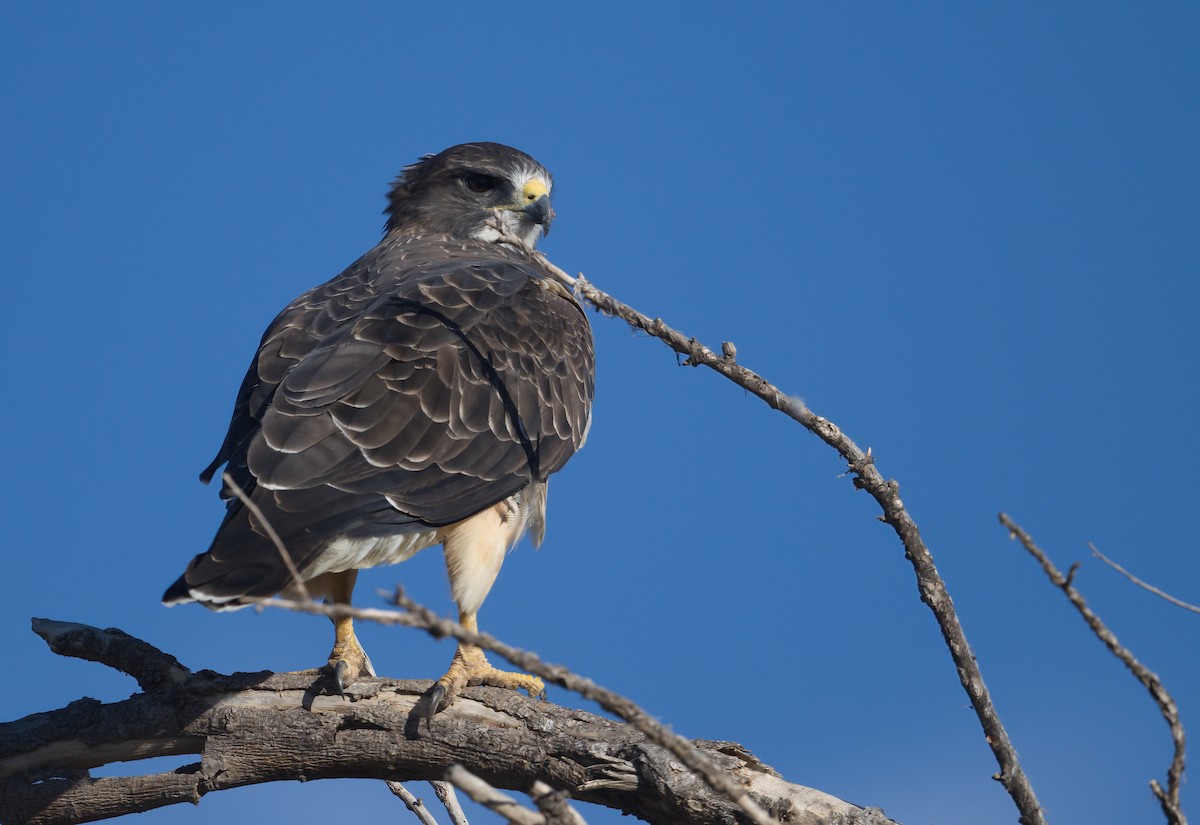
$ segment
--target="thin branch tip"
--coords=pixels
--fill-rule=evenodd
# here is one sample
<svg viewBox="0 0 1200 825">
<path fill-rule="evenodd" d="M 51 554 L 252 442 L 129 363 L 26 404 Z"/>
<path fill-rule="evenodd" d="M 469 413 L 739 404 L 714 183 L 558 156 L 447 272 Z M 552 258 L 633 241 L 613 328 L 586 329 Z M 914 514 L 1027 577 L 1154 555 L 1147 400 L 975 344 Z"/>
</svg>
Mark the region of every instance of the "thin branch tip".
<svg viewBox="0 0 1200 825">
<path fill-rule="evenodd" d="M 1094 543 L 1088 541 L 1088 546 L 1094 556 L 1119 573 L 1134 584 L 1176 606 L 1195 613 L 1200 613 L 1200 606 L 1182 600 L 1150 584 L 1135 576 L 1119 564 L 1098 550 Z"/>
<path fill-rule="evenodd" d="M 1026 531 L 1005 514 L 1001 512 L 1000 520 L 1039 563 L 1053 584 L 1061 589 L 1092 631 L 1148 691 L 1168 725 L 1173 743 L 1173 756 L 1167 772 L 1168 780 L 1167 791 L 1163 791 L 1157 780 L 1151 780 L 1150 786 L 1159 802 L 1169 825 L 1186 825 L 1187 821 L 1180 804 L 1180 795 L 1185 763 L 1185 732 L 1179 717 L 1177 705 L 1158 677 L 1137 659 L 1129 649 L 1119 643 L 1116 636 L 1087 604 L 1083 596 L 1074 586 L 1072 580 L 1080 562 L 1074 563 L 1065 577 Z"/>
</svg>

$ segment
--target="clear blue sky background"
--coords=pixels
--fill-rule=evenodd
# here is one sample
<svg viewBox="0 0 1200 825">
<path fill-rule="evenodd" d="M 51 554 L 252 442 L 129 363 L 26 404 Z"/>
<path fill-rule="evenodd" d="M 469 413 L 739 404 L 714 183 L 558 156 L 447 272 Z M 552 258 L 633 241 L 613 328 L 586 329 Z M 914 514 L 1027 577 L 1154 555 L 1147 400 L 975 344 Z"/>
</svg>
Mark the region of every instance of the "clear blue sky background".
<svg viewBox="0 0 1200 825">
<path fill-rule="evenodd" d="M 1148 697 L 995 521 L 1005 509 L 1063 565 L 1085 561 L 1076 582 L 1117 635 L 1162 677 L 1200 740 L 1200 619 L 1142 592 L 1088 557 L 1087 540 L 1183 598 L 1200 602 L 1195 493 L 1200 219 L 1200 12 L 1193 3 L 1009 3 L 525 4 L 520 3 L 6 3 L 0 14 L 0 266 L 3 272 L 4 580 L 0 635 L 8 676 L 0 686 L 5 718 L 61 706 L 83 695 L 118 701 L 136 688 L 128 677 L 51 655 L 27 627 L 32 615 L 121 627 L 170 651 L 192 668 L 298 670 L 324 661 L 332 634 L 322 618 L 160 607 L 159 596 L 216 529 L 222 505 L 195 477 L 219 446 L 237 385 L 263 327 L 293 295 L 335 274 L 377 241 L 386 184 L 404 163 L 457 142 L 492 139 L 528 150 L 555 171 L 558 223 L 544 248 L 555 262 L 711 345 L 735 341 L 742 361 L 841 426 L 896 479 L 943 572 L 998 706 L 1052 822 L 1158 822 L 1147 780 L 1166 775 L 1168 731 Z M 790 780 L 885 810 L 906 825 L 1015 823 L 1015 808 L 990 776 L 996 768 L 898 542 L 831 449 L 719 376 L 681 367 L 662 344 L 594 315 L 600 375 L 590 444 L 553 483 L 547 545 L 513 551 L 481 616 L 483 628 L 629 694 L 685 735 L 739 740 Z M 379 782 L 323 782 L 240 789 L 139 817 L 143 824 L 296 821 L 408 816 Z M 410 632 L 365 628 L 365 643 L 383 674 L 436 677 L 453 649 Z M 360 579 L 360 604 L 397 581 L 443 613 L 452 609 L 438 550 Z M 1195 782 L 1184 806 L 1200 819 Z M 591 808 L 593 825 L 617 819 Z"/>
</svg>

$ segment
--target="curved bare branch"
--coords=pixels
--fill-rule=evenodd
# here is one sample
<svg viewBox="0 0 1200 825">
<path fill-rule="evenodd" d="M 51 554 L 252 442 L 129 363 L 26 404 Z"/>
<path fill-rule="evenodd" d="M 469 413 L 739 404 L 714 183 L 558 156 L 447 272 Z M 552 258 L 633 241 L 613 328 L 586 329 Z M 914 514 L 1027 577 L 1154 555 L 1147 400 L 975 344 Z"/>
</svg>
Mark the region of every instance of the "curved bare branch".
<svg viewBox="0 0 1200 825">
<path fill-rule="evenodd" d="M 959 679 L 981 724 L 987 741 L 1001 769 L 994 777 L 1001 782 L 1017 807 L 1022 825 L 1045 825 L 1044 815 L 996 709 L 944 583 L 917 526 L 899 497 L 899 484 L 881 475 L 869 450 L 865 452 L 833 423 L 811 411 L 799 398 L 788 395 L 761 376 L 736 362 L 737 348 L 730 342 L 723 342 L 720 355 L 664 323 L 661 318 L 650 318 L 592 285 L 581 274 L 574 278 L 542 257 L 543 263 L 580 297 L 605 314 L 621 318 L 633 328 L 651 334 L 685 357 L 684 365 L 708 367 L 764 400 L 768 405 L 795 420 L 839 453 L 854 476 L 854 487 L 867 491 L 882 508 L 880 519 L 891 526 L 905 547 L 905 554 L 915 572 L 920 598 L 932 611 L 955 664 Z"/>
</svg>

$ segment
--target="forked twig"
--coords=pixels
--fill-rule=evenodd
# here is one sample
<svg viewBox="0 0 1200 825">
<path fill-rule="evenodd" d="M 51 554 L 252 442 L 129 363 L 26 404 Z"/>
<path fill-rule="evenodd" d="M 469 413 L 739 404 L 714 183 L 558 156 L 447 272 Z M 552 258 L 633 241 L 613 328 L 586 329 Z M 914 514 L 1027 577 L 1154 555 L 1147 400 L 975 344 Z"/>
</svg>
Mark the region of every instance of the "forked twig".
<svg viewBox="0 0 1200 825">
<path fill-rule="evenodd" d="M 1180 804 L 1180 788 L 1185 766 L 1185 735 L 1174 700 L 1162 684 L 1158 676 L 1139 662 L 1130 651 L 1119 643 L 1116 637 L 1090 608 L 1083 597 L 1073 585 L 1072 578 L 1074 570 L 1064 576 L 1027 533 L 1006 514 L 1000 512 L 999 520 L 1040 564 L 1054 585 L 1061 589 L 1091 629 L 1117 658 L 1121 661 L 1148 690 L 1169 726 L 1174 746 L 1174 755 L 1168 771 L 1168 786 L 1165 792 L 1157 780 L 1151 780 L 1149 784 L 1170 825 L 1186 825 L 1187 821 Z"/>
</svg>

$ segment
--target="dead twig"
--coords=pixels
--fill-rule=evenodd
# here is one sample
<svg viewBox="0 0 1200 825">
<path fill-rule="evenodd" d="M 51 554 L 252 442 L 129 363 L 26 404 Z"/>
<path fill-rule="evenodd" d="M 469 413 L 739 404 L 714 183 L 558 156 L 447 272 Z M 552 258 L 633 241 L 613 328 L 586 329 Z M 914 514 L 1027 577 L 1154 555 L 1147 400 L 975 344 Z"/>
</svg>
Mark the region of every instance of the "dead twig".
<svg viewBox="0 0 1200 825">
<path fill-rule="evenodd" d="M 308 590 L 283 541 L 260 509 L 233 479 L 230 473 L 225 472 L 221 475 L 223 481 L 231 491 L 254 516 L 262 526 L 279 553 L 297 590 L 305 601 L 313 601 Z"/>
<path fill-rule="evenodd" d="M 1157 780 L 1151 780 L 1149 784 L 1170 825 L 1186 825 L 1187 821 L 1181 807 L 1179 797 L 1185 762 L 1185 734 L 1175 702 L 1162 684 L 1158 676 L 1139 662 L 1129 650 L 1120 644 L 1115 636 L 1088 605 L 1072 582 L 1073 575 L 1064 576 L 1027 533 L 1006 514 L 1000 512 L 999 521 L 1041 565 L 1053 584 L 1061 589 L 1091 629 L 1117 658 L 1121 660 L 1140 682 L 1147 688 L 1169 727 L 1174 745 L 1174 755 L 1168 771 L 1168 785 L 1165 792 Z"/>
<path fill-rule="evenodd" d="M 1101 553 L 1091 541 L 1088 545 L 1093 555 L 1118 572 L 1136 585 L 1177 606 L 1196 613 L 1200 613 L 1200 607 L 1183 601 L 1140 579 L 1130 573 L 1119 564 Z"/>
<path fill-rule="evenodd" d="M 98 662 L 130 675 L 136 680 L 143 691 L 151 692 L 181 685 L 189 679 L 192 673 L 174 657 L 159 650 L 153 646 L 116 628 L 100 629 L 86 625 L 35 617 L 31 621 L 31 629 L 46 642 L 55 654 Z"/>
<path fill-rule="evenodd" d="M 387 779 L 386 784 L 390 791 L 402 801 L 405 805 L 418 819 L 424 825 L 439 825 L 421 799 L 417 797 L 407 790 L 401 782 Z"/>
<path fill-rule="evenodd" d="M 431 781 L 430 783 L 440 801 L 446 810 L 452 825 L 469 825 L 468 820 L 459 802 L 453 785 L 445 781 Z"/>
<path fill-rule="evenodd" d="M 461 765 L 456 763 L 446 771 L 446 780 L 465 793 L 475 802 L 486 807 L 514 825 L 546 825 L 546 819 L 542 814 L 529 810 L 507 795 L 502 793 Z"/>
</svg>

